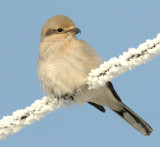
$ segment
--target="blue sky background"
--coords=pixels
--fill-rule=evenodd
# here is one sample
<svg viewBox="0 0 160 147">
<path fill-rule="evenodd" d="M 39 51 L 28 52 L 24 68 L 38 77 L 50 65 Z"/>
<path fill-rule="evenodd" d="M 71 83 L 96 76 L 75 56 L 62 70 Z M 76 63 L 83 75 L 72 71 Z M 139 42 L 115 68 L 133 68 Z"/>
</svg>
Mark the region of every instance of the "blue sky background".
<svg viewBox="0 0 160 147">
<path fill-rule="evenodd" d="M 29 106 L 37 99 L 41 99 L 44 95 L 37 75 L 37 71 L 38 49 L 40 41 L 40 35 L 41 29 L 46 20 L 54 15 L 63 14 L 69 16 L 81 30 L 82 32 L 78 37 L 88 42 L 106 61 L 113 57 L 117 57 L 130 47 L 136 47 L 147 39 L 155 37 L 160 31 L 160 0 L 123 0 L 119 1 L 113 0 L 91 1 L 81 0 L 77 1 L 73 0 L 33 0 L 35 1 L 27 0 L 6 0 L 1 2 L 0 7 L 0 87 L 1 91 L 0 102 L 0 118 L 6 115 L 10 115 L 15 110 Z M 160 146 L 160 97 L 159 93 L 160 73 L 160 56 L 150 62 L 124 74 L 113 80 L 115 88 L 124 102 L 150 124 L 154 130 L 150 137 L 143 136 L 110 110 L 108 108 L 105 114 L 101 113 L 91 106 L 86 104 L 82 106 L 75 106 L 72 108 L 66 107 L 51 113 L 39 122 L 37 122 L 27 127 L 16 134 L 10 136 L 5 140 L 0 141 L 0 147 L 78 147 L 104 147 L 108 146 L 113 147 L 119 146 L 128 147 L 147 147 Z"/>
</svg>

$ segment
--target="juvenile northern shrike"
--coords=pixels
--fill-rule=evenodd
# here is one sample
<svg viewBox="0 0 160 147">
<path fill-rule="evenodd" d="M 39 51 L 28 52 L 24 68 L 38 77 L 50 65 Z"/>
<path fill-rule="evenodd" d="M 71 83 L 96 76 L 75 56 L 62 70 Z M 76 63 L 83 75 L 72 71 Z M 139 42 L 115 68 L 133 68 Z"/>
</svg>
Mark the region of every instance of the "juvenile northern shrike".
<svg viewBox="0 0 160 147">
<path fill-rule="evenodd" d="M 104 106 L 109 108 L 125 120 L 136 129 L 146 136 L 150 135 L 153 131 L 151 127 L 141 118 L 123 103 L 118 95 L 115 90 L 111 82 L 106 82 L 106 85 L 97 89 L 88 90 L 87 79 L 88 81 L 88 75 L 91 71 L 91 70 L 99 67 L 99 65 L 103 63 L 103 61 L 100 56 L 96 53 L 92 47 L 84 41 L 76 38 L 76 34 L 81 33 L 80 29 L 76 28 L 72 20 L 66 16 L 61 15 L 57 15 L 49 19 L 45 24 L 42 29 L 41 36 L 41 41 L 39 49 L 38 74 L 43 88 L 48 97 L 53 97 L 59 99 L 61 98 L 66 99 L 70 99 L 79 104 L 87 102 L 103 112 L 105 112 Z"/>
</svg>

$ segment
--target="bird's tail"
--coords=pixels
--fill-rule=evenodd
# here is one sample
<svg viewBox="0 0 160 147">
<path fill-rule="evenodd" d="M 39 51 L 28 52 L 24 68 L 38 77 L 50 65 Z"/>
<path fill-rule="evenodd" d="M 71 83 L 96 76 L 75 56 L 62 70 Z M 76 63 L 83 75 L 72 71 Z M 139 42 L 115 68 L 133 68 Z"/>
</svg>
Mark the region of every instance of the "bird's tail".
<svg viewBox="0 0 160 147">
<path fill-rule="evenodd" d="M 132 126 L 140 132 L 146 136 L 148 136 L 152 133 L 153 129 L 140 117 L 129 108 L 124 104 L 121 102 L 120 102 L 123 108 L 121 109 L 123 110 L 118 111 L 112 110 L 116 113 L 126 121 Z"/>
</svg>

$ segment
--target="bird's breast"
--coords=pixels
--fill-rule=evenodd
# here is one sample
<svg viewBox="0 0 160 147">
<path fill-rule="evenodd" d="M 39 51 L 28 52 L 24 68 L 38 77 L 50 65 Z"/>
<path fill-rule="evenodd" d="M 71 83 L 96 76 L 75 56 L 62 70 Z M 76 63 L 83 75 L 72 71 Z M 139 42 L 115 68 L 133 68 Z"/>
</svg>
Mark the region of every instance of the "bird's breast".
<svg viewBox="0 0 160 147">
<path fill-rule="evenodd" d="M 61 46 L 59 46 L 55 44 L 44 44 L 40 46 L 39 52 L 40 56 L 38 66 L 38 72 L 40 80 L 44 90 L 45 91 L 47 95 L 62 95 L 67 93 L 71 93 L 77 89 L 81 89 L 86 83 L 88 78 L 88 74 L 91 70 L 92 69 L 98 67 L 99 64 L 93 56 L 90 56 L 89 52 L 84 51 L 84 49 L 79 46 L 76 42 L 72 42 L 66 43 L 68 42 L 61 44 Z"/>
</svg>

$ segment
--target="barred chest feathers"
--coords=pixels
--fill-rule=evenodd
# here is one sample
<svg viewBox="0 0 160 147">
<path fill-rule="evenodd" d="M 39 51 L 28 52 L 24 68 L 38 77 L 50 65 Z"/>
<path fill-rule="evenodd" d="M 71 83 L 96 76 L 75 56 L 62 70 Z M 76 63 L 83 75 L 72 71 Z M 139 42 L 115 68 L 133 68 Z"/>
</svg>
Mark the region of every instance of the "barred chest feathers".
<svg viewBox="0 0 160 147">
<path fill-rule="evenodd" d="M 97 66 L 103 62 L 90 46 L 88 50 L 86 50 L 83 46 L 83 42 L 86 47 L 86 43 L 80 40 L 76 40 L 71 41 L 67 41 L 62 43 L 60 41 L 50 42 L 42 42 L 39 49 L 39 54 L 38 71 L 39 77 L 42 85 L 47 95 L 51 96 L 52 95 L 56 95 L 60 96 L 65 94 L 68 93 L 72 93 L 76 89 L 74 88 L 80 89 L 86 84 L 88 77 L 88 73 L 93 69 L 99 67 Z"/>
</svg>

